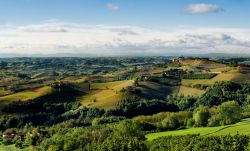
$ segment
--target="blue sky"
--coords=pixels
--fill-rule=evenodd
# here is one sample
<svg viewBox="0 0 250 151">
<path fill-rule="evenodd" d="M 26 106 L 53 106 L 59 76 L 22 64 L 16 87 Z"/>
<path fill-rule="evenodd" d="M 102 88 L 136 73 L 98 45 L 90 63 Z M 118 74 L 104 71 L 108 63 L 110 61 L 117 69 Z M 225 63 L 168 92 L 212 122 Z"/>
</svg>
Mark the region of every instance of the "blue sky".
<svg viewBox="0 0 250 151">
<path fill-rule="evenodd" d="M 102 49 L 112 50 L 118 54 L 124 54 L 128 53 L 127 49 L 140 54 L 145 49 L 147 54 L 164 54 L 170 52 L 176 52 L 199 53 L 204 53 L 209 51 L 216 52 L 227 52 L 228 48 L 232 52 L 242 51 L 246 53 L 250 52 L 247 48 L 250 40 L 248 34 L 250 27 L 250 0 L 0 0 L 0 53 L 10 52 L 17 53 L 23 53 L 27 48 L 32 53 L 45 52 L 42 50 L 47 49 L 46 53 L 75 52 L 79 53 L 92 52 L 98 55 Z M 91 40 L 104 45 L 97 45 L 88 41 L 88 37 L 97 37 Z M 49 42 L 45 40 L 56 38 L 58 35 L 62 39 Z M 104 35 L 106 41 L 97 36 L 100 33 Z M 44 36 L 43 39 L 36 39 L 33 35 Z M 222 43 L 217 44 L 218 37 L 222 39 Z M 79 43 L 72 43 L 70 39 L 75 39 Z M 204 39 L 210 35 L 215 36 L 208 39 Z M 209 45 L 210 41 L 214 41 L 214 45 Z M 124 34 L 126 31 L 126 35 L 117 32 L 117 29 Z M 33 49 L 40 50 L 36 52 L 31 51 Z M 193 41 L 191 46 L 186 44 Z M 158 45 L 154 46 L 156 40 Z M 40 40 L 42 43 L 35 43 Z M 129 40 L 134 38 L 134 42 Z M 79 30 L 78 35 L 75 31 Z M 183 43 L 183 47 L 179 46 Z M 84 35 L 84 32 L 89 33 Z M 59 43 L 64 41 L 64 44 Z M 6 40 L 1 44 L 4 39 Z M 108 42 L 107 38 L 110 38 Z M 242 45 L 246 46 L 242 48 Z"/>
<path fill-rule="evenodd" d="M 112 1 L 104 0 L 0 0 L 0 21 L 3 23 L 16 23 L 20 24 L 29 23 L 34 23 L 51 19 L 57 19 L 62 21 L 73 22 L 88 24 L 97 24 L 120 25 L 132 25 L 149 27 L 164 28 L 169 27 L 174 28 L 181 25 L 194 26 L 209 26 L 232 27 L 249 27 L 250 23 L 249 15 L 250 13 L 250 0 L 170 0 L 110 0 Z M 215 4 L 224 9 L 224 11 L 218 13 L 198 14 L 186 14 L 183 10 L 187 5 L 197 3 Z M 106 5 L 110 3 L 118 6 L 119 10 L 115 11 L 109 10 Z"/>
</svg>

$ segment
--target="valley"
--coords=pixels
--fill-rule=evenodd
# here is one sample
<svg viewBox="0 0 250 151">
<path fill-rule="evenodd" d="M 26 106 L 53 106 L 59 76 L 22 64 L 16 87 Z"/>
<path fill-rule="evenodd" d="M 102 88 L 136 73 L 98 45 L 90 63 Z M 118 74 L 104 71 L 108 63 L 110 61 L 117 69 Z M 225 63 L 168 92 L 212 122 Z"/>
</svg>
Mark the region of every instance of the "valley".
<svg viewBox="0 0 250 151">
<path fill-rule="evenodd" d="M 0 116 L 1 148 L 8 148 L 12 150 L 24 150 L 28 149 L 35 150 L 66 150 L 67 147 L 73 150 L 82 145 L 86 150 L 88 146 L 95 150 L 104 150 L 107 146 L 115 148 L 123 144 L 125 148 L 133 142 L 135 147 L 141 148 L 141 150 L 157 147 L 155 142 L 165 143 L 168 137 L 190 141 L 189 135 L 202 142 L 206 139 L 211 142 L 215 139 L 230 140 L 234 143 L 235 138 L 239 136 L 246 148 L 249 141 L 242 141 L 249 137 L 250 97 L 250 65 L 240 63 L 234 64 L 226 59 L 218 59 L 187 57 L 125 57 L 117 58 L 9 58 L 0 59 Z M 176 146 L 182 147 L 177 142 Z"/>
</svg>

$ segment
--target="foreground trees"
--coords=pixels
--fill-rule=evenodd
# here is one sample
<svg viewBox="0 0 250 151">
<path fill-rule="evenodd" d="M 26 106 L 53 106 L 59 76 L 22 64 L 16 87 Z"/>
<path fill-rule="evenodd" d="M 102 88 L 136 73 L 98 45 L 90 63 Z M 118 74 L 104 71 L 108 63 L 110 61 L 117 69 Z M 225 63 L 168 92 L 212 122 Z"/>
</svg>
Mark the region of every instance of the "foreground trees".
<svg viewBox="0 0 250 151">
<path fill-rule="evenodd" d="M 176 136 L 162 137 L 157 139 L 150 142 L 148 146 L 150 151 L 179 151 L 183 150 L 188 151 L 199 151 L 203 150 L 212 151 L 242 151 L 247 150 L 248 143 L 249 141 L 249 137 L 247 136 L 242 136 L 240 135 L 232 136 L 229 135 L 223 136 L 199 137 L 198 135 L 188 135 L 184 136 Z"/>
<path fill-rule="evenodd" d="M 205 106 L 201 106 L 195 110 L 194 113 L 193 117 L 195 122 L 195 126 L 199 127 L 200 126 L 207 126 L 208 120 L 210 116 L 209 108 Z"/>
<path fill-rule="evenodd" d="M 195 121 L 195 126 L 199 127 L 204 126 L 212 126 L 227 125 L 236 123 L 240 121 L 241 119 L 241 112 L 240 105 L 235 101 L 227 101 L 229 102 L 225 102 L 218 106 L 210 109 L 209 108 L 205 106 L 201 106 L 194 111 L 194 115 L 193 117 Z"/>
<path fill-rule="evenodd" d="M 241 114 L 240 116 L 241 111 L 240 107 L 238 103 L 234 101 L 228 101 L 230 102 L 225 102 L 223 103 L 219 106 L 212 110 L 211 111 L 213 116 L 209 119 L 209 124 L 207 125 L 211 126 L 222 125 L 226 125 L 234 123 L 239 122 L 241 118 Z"/>
</svg>

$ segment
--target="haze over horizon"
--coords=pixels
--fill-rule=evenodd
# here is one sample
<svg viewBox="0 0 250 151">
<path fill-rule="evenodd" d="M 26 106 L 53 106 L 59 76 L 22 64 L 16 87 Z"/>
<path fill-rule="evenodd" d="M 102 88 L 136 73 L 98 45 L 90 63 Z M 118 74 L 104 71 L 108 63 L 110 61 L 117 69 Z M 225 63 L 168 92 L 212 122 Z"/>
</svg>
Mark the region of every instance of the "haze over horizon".
<svg viewBox="0 0 250 151">
<path fill-rule="evenodd" d="M 86 54 L 96 56 L 119 56 L 143 55 L 192 54 L 223 53 L 232 54 L 250 54 L 250 22 L 249 18 L 250 10 L 250 1 L 246 0 L 223 0 L 219 1 L 213 0 L 200 1 L 194 0 L 170 1 L 160 0 L 155 1 L 147 0 L 128 0 L 124 1 L 120 0 L 76 0 L 72 1 L 68 0 L 0 0 L 0 54 L 16 54 L 25 55 L 40 54 L 44 55 L 61 54 Z"/>
</svg>

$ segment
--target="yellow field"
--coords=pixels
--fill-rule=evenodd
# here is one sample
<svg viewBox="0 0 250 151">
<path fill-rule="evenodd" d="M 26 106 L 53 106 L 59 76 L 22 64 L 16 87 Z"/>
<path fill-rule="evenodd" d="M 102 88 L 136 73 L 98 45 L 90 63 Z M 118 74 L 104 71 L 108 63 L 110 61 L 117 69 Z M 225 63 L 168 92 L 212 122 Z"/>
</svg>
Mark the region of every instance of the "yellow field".
<svg viewBox="0 0 250 151">
<path fill-rule="evenodd" d="M 192 59 L 185 59 L 180 62 L 185 65 L 198 66 L 205 66 L 209 68 L 219 68 L 226 67 L 226 65 L 221 63 L 216 62 L 208 60 Z"/>
<path fill-rule="evenodd" d="M 122 89 L 133 85 L 133 81 L 131 80 L 124 80 L 126 81 L 122 81 L 103 83 L 97 83 L 91 84 L 91 91 L 86 95 L 81 98 L 80 98 L 82 106 L 83 105 L 89 107 L 94 107 L 106 109 L 112 108 L 118 105 L 120 101 L 121 101 L 126 98 L 127 94 L 119 91 L 123 90 Z"/>
<path fill-rule="evenodd" d="M 0 96 L 9 94 L 10 93 L 12 92 L 8 91 L 7 91 L 0 89 Z"/>
<path fill-rule="evenodd" d="M 192 59 L 185 59 L 181 61 L 181 64 L 185 66 L 181 67 L 182 69 L 186 69 L 194 67 L 202 67 L 208 69 L 212 72 L 216 72 L 220 73 L 224 71 L 226 71 L 230 69 L 231 68 L 226 66 L 228 65 L 221 63 L 220 63 L 213 61 L 208 60 Z"/>
<path fill-rule="evenodd" d="M 178 94 L 181 95 L 188 96 L 192 96 L 196 97 L 200 96 L 206 92 L 204 90 L 200 90 L 195 88 L 192 88 L 184 86 L 180 86 Z"/>
<path fill-rule="evenodd" d="M 86 79 L 86 77 L 82 76 L 84 77 L 66 77 L 62 80 L 60 80 L 64 82 L 75 83 L 80 83 L 85 81 Z"/>
<path fill-rule="evenodd" d="M 186 85 L 203 84 L 213 84 L 218 81 L 225 81 L 242 82 L 249 81 L 250 79 L 250 73 L 245 74 L 236 72 L 234 73 L 230 72 L 228 73 L 222 73 L 211 79 L 197 79 L 193 80 L 189 79 L 183 79 L 182 81 L 182 85 Z"/>
<path fill-rule="evenodd" d="M 20 92 L 13 94 L 1 97 L 0 98 L 0 103 L 3 104 L 8 104 L 14 101 L 26 101 L 34 99 L 45 95 L 48 94 L 52 93 L 52 88 L 48 86 L 44 87 L 33 90 Z"/>
</svg>

